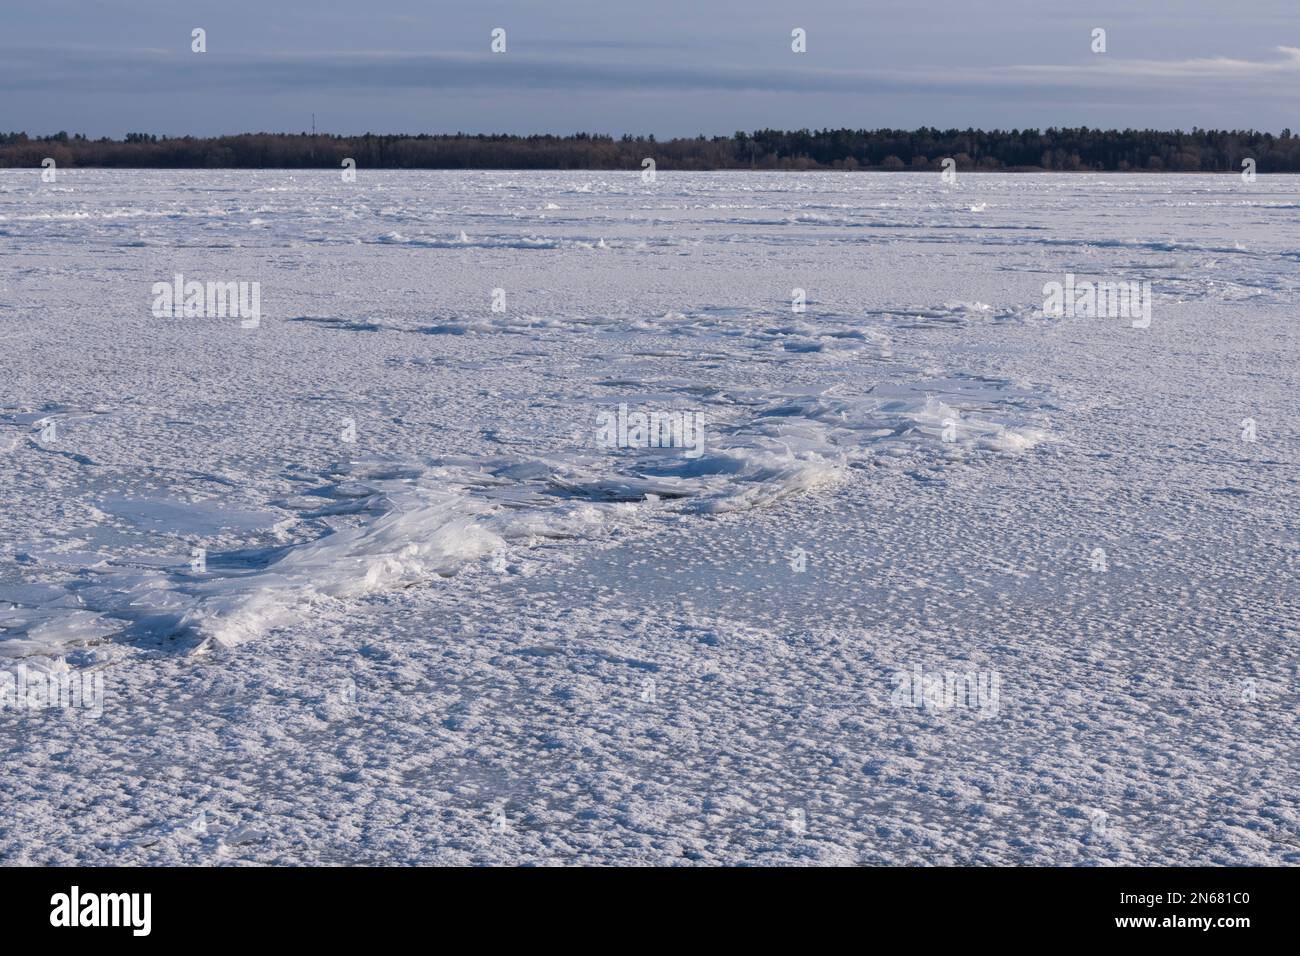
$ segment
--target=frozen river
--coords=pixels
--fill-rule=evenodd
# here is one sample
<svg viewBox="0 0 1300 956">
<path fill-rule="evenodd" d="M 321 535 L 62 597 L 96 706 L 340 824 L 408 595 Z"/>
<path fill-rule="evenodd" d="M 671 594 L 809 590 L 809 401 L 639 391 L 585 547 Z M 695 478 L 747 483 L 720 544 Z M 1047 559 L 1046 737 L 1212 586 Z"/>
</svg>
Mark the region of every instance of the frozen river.
<svg viewBox="0 0 1300 956">
<path fill-rule="evenodd" d="M 0 749 L 0 862 L 1300 863 L 1297 337 L 1300 179 L 1286 176 L 994 175 L 771 173 L 402 172 L 198 171 L 0 170 L 0 481 Z M 103 689 L 97 706 L 48 704 L 58 681 Z"/>
</svg>

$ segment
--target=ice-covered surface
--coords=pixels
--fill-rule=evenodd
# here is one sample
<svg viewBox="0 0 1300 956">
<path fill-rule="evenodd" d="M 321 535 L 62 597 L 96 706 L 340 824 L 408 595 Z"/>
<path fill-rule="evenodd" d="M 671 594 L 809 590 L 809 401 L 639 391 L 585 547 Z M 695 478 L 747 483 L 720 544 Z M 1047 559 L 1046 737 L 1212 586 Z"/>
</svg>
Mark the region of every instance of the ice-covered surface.
<svg viewBox="0 0 1300 956">
<path fill-rule="evenodd" d="M 5 330 L 0 407 L 0 672 L 103 674 L 103 716 L 56 708 L 0 710 L 2 862 L 1031 862 L 1035 863 L 1300 862 L 1297 780 L 1297 293 L 1300 283 L 1295 177 L 966 176 L 955 186 L 912 174 L 639 174 L 359 172 L 356 184 L 330 173 L 60 171 L 58 183 L 0 170 L 0 325 Z M 202 281 L 260 281 L 263 320 L 153 318 L 150 287 L 179 274 Z M 1066 276 L 1151 283 L 1154 322 L 1043 316 L 1043 286 Z M 596 417 L 619 408 L 703 416 L 700 452 L 603 445 Z M 897 673 L 995 675 L 996 707 L 900 707 Z"/>
</svg>

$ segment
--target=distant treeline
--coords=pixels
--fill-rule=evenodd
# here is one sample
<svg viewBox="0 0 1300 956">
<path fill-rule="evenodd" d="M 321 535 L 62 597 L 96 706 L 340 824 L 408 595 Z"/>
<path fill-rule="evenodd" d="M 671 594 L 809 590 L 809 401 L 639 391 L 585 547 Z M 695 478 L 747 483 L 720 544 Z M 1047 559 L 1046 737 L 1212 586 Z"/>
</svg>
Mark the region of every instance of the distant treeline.
<svg viewBox="0 0 1300 956">
<path fill-rule="evenodd" d="M 338 168 L 349 157 L 361 168 L 434 169 L 538 169 L 639 170 L 647 157 L 664 170 L 764 169 L 938 170 L 946 157 L 954 159 L 958 170 L 999 170 L 1240 172 L 1244 159 L 1254 159 L 1258 172 L 1300 172 L 1300 136 L 1243 131 L 1100 130 L 1082 127 L 1020 130 L 818 130 L 737 132 L 733 135 L 674 139 L 590 134 L 524 136 L 451 134 L 345 136 L 261 133 L 205 138 L 128 134 L 124 140 L 91 139 L 62 132 L 50 137 L 30 137 L 23 133 L 0 134 L 0 167 L 34 167 L 51 157 L 59 167 L 208 168 Z"/>
</svg>

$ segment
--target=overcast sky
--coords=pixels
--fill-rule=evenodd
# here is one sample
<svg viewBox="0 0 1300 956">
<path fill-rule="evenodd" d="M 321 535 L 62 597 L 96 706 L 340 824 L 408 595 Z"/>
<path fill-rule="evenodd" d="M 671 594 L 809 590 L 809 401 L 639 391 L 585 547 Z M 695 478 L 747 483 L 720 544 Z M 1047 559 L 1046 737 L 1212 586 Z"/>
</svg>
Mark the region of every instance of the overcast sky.
<svg viewBox="0 0 1300 956">
<path fill-rule="evenodd" d="M 760 127 L 1044 127 L 1054 125 L 1300 129 L 1300 0 L 855 0 L 657 0 L 592 3 L 575 0 L 213 0 L 4 0 L 0 10 L 0 129 L 120 136 L 131 130 L 175 135 L 308 130 L 314 111 L 319 130 L 331 132 L 591 132 L 669 135 L 721 134 Z M 191 53 L 191 30 L 205 28 L 208 53 Z M 492 54 L 490 32 L 504 27 L 508 51 Z M 791 52 L 791 30 L 806 30 L 807 53 Z M 1107 53 L 1092 53 L 1092 30 L 1105 28 Z"/>
</svg>

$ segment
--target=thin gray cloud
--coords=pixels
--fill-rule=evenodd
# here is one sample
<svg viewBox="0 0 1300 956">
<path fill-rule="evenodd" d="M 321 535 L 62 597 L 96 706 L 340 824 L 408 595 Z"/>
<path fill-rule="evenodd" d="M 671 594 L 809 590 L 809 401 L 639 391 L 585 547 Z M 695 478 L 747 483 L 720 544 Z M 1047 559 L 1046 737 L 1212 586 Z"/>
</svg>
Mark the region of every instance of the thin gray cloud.
<svg viewBox="0 0 1300 956">
<path fill-rule="evenodd" d="M 1279 59 L 1254 61 L 1219 57 L 1166 61 L 1114 58 L 1088 65 L 1026 64 L 981 68 L 933 67 L 922 69 L 829 69 L 810 67 L 683 66 L 618 62 L 602 59 L 454 53 L 415 54 L 396 51 L 335 51 L 307 54 L 195 55 L 144 49 L 131 51 L 18 49 L 1 50 L 0 89 L 15 92 L 41 90 L 53 92 L 146 94 L 183 90 L 242 93 L 295 90 L 368 91 L 388 89 L 445 90 L 637 92 L 651 91 L 825 93 L 934 92 L 969 96 L 974 89 L 991 94 L 1052 90 L 1064 93 L 1114 86 L 1138 78 L 1174 89 L 1196 82 L 1252 82 L 1260 78 L 1300 76 L 1300 48 L 1281 46 Z"/>
</svg>

